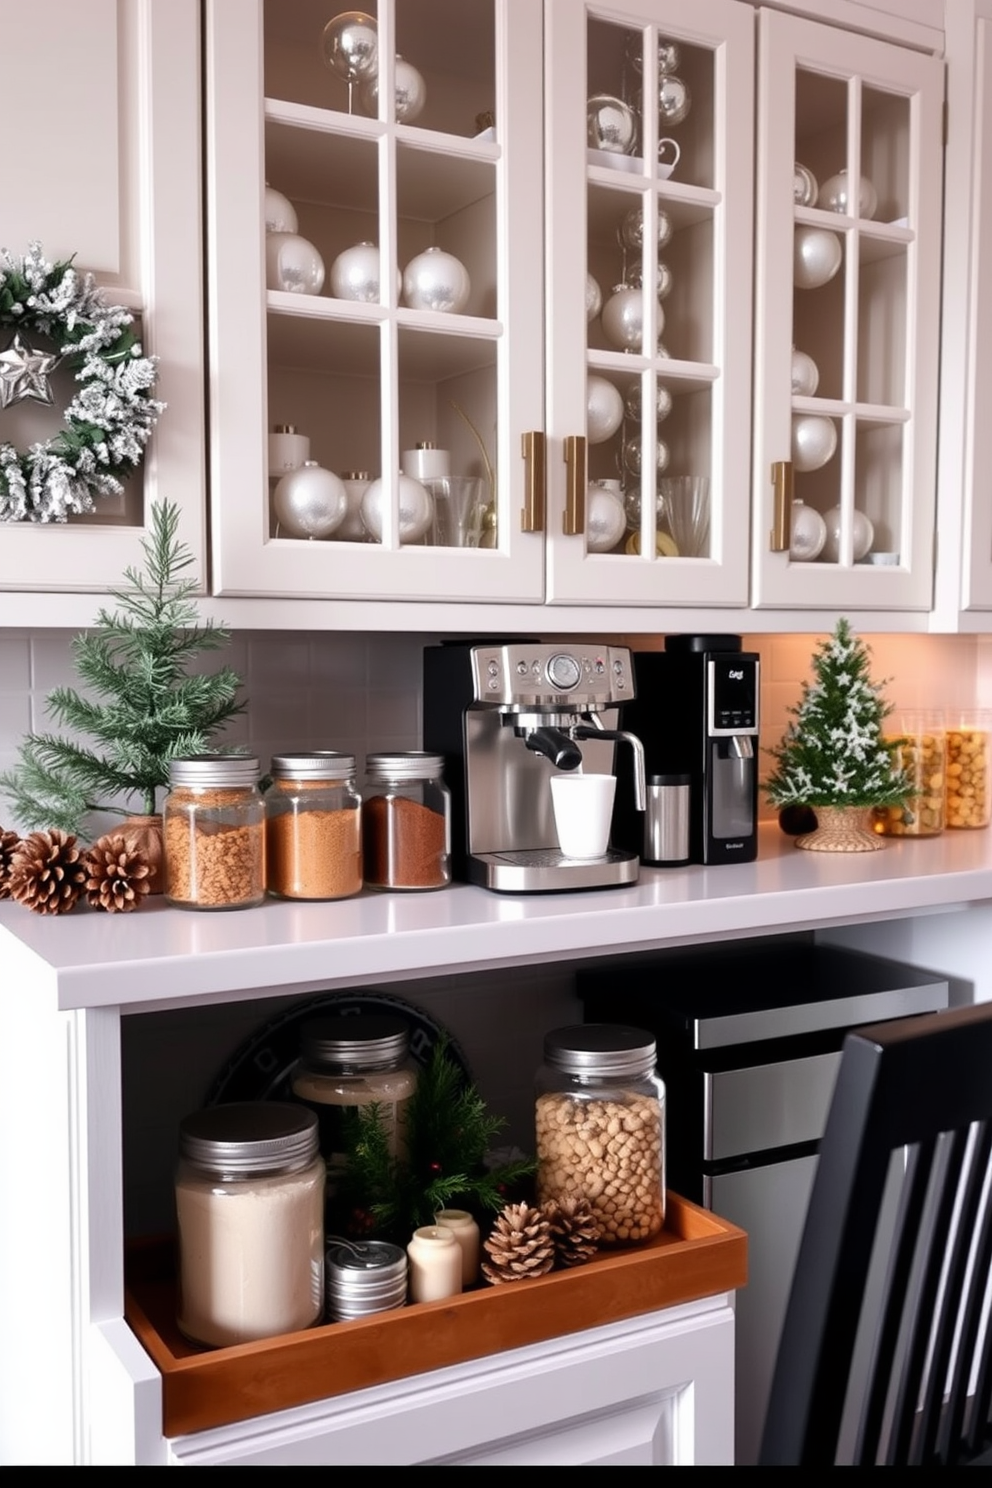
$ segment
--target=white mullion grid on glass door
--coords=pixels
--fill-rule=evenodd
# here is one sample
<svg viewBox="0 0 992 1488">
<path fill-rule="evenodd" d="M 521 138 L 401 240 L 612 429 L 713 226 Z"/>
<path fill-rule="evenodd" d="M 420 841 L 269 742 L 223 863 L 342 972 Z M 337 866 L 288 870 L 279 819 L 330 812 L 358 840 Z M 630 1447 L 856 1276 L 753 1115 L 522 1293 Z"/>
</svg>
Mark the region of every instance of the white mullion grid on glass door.
<svg viewBox="0 0 992 1488">
<path fill-rule="evenodd" d="M 379 219 L 380 297 L 387 311 L 379 330 L 381 406 L 380 450 L 382 490 L 381 513 L 382 520 L 381 541 L 383 548 L 396 549 L 399 545 L 399 517 L 398 484 L 400 462 L 399 415 L 399 358 L 396 271 L 399 259 L 397 211 L 397 158 L 395 125 L 388 124 L 379 142 Z M 380 114 L 391 94 L 393 67 L 389 64 L 387 81 L 380 75 Z"/>
<path fill-rule="evenodd" d="M 856 489 L 857 405 L 863 401 L 858 383 L 860 252 L 860 232 L 856 227 L 845 230 L 844 257 L 845 293 L 843 324 L 844 345 L 843 360 L 843 394 L 847 409 L 842 420 L 840 447 L 841 473 L 839 500 L 841 517 L 838 562 L 848 568 L 853 562 L 853 529 Z M 847 79 L 847 140 L 846 163 L 848 186 L 848 215 L 860 219 L 860 207 L 862 97 L 861 80 L 856 76 Z"/>
</svg>

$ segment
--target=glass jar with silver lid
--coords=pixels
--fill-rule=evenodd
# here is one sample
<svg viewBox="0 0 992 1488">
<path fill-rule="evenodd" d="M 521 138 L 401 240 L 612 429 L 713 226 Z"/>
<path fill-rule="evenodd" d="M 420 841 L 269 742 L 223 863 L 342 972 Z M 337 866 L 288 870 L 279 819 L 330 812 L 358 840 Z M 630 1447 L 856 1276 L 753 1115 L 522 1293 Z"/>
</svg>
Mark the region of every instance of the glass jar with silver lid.
<svg viewBox="0 0 992 1488">
<path fill-rule="evenodd" d="M 277 755 L 271 761 L 272 782 L 266 794 L 266 883 L 269 894 L 289 899 L 330 900 L 356 895 L 362 887 L 361 798 L 355 786 L 356 756 L 326 750 Z"/>
<path fill-rule="evenodd" d="M 599 1228 L 600 1246 L 622 1245 L 646 1240 L 662 1230 L 665 1217 L 665 1085 L 656 1072 L 656 1041 L 647 1030 L 620 1025 L 590 1023 L 560 1028 L 544 1036 L 544 1061 L 536 1079 L 536 1110 L 537 1200 L 542 1204 L 566 1198 L 587 1201 Z"/>
<path fill-rule="evenodd" d="M 170 789 L 163 806 L 165 899 L 182 908 L 213 910 L 251 907 L 263 902 L 265 890 L 265 803 L 259 788 L 259 760 L 251 755 L 198 755 L 170 761 Z"/>
<path fill-rule="evenodd" d="M 318 1125 L 313 1113 L 293 1103 L 257 1101 L 220 1104 L 190 1114 L 180 1123 L 175 1195 L 179 1249 L 180 1298 L 178 1324 L 184 1335 L 198 1343 L 222 1347 L 306 1328 L 321 1320 L 323 1311 L 325 1166 L 318 1149 Z"/>
<path fill-rule="evenodd" d="M 363 811 L 363 868 L 366 887 L 393 890 L 427 890 L 441 888 L 451 883 L 451 846 L 450 793 L 443 779 L 444 760 L 442 755 L 419 751 L 376 753 L 367 756 Z"/>
</svg>

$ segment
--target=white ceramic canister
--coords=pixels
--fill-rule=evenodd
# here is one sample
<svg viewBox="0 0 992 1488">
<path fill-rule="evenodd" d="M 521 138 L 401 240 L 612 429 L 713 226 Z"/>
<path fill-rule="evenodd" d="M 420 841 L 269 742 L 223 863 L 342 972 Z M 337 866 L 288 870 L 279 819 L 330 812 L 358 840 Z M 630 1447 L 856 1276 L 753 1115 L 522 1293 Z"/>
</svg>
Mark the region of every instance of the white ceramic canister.
<svg viewBox="0 0 992 1488">
<path fill-rule="evenodd" d="M 401 467 L 403 473 L 421 482 L 450 476 L 450 452 L 445 449 L 440 449 L 431 441 L 417 442 L 414 448 L 402 452 Z"/>
</svg>

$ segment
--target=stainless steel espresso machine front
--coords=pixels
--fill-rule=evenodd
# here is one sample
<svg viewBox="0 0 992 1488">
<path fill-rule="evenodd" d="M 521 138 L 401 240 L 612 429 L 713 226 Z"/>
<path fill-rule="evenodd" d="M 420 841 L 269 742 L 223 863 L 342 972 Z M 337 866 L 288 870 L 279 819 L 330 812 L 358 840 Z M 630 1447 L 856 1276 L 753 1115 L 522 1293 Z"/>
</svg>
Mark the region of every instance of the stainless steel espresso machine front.
<svg viewBox="0 0 992 1488">
<path fill-rule="evenodd" d="M 639 855 L 611 847 L 602 859 L 568 859 L 559 848 L 552 807 L 550 781 L 558 770 L 613 774 L 617 742 L 630 746 L 636 800 L 644 805 L 644 755 L 639 739 L 617 727 L 620 706 L 634 697 L 631 658 L 627 648 L 585 643 L 556 645 L 516 640 L 504 643 L 446 643 L 424 649 L 423 748 L 445 756 L 445 777 L 452 793 L 452 860 L 454 876 L 498 892 L 541 892 L 616 886 L 637 881 Z"/>
</svg>

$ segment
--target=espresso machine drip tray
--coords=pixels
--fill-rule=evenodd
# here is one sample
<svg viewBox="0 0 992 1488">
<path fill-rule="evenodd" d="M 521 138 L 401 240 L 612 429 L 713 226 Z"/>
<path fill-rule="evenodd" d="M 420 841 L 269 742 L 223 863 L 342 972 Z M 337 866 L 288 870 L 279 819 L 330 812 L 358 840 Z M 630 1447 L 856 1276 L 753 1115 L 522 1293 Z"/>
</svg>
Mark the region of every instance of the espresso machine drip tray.
<svg viewBox="0 0 992 1488">
<path fill-rule="evenodd" d="M 634 854 L 611 849 L 605 857 L 593 859 L 568 859 L 557 849 L 543 848 L 530 850 L 509 850 L 473 856 L 469 861 L 469 880 L 482 887 L 503 892 L 549 892 L 576 889 L 601 888 L 636 883 L 639 871 L 639 857 Z"/>
</svg>

